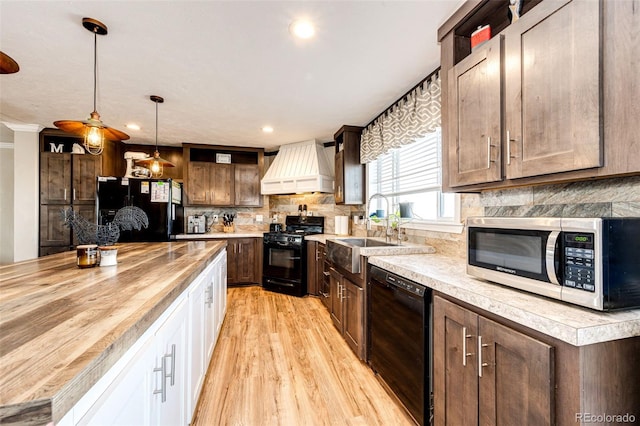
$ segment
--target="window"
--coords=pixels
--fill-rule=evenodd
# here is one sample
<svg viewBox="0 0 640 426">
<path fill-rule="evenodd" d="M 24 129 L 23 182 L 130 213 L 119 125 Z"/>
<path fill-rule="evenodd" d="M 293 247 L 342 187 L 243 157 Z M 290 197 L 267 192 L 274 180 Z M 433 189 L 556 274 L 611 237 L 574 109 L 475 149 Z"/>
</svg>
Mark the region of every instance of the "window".
<svg viewBox="0 0 640 426">
<path fill-rule="evenodd" d="M 401 219 L 405 227 L 444 230 L 441 226 L 427 226 L 431 224 L 440 224 L 459 225 L 459 195 L 441 192 L 441 130 L 438 130 L 415 142 L 390 151 L 367 164 L 368 174 L 368 197 L 376 193 L 384 194 L 389 200 L 393 214 L 399 215 L 401 207 L 403 212 L 410 212 L 411 219 Z M 386 217 L 386 201 L 381 198 L 373 198 L 367 214 Z"/>
</svg>

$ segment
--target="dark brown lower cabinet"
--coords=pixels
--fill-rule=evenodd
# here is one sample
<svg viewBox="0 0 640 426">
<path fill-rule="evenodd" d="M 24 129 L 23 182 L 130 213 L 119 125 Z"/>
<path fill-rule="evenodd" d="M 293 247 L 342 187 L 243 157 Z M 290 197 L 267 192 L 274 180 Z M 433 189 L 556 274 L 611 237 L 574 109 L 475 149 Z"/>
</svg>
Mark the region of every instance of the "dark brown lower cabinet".
<svg viewBox="0 0 640 426">
<path fill-rule="evenodd" d="M 64 214 L 70 209 L 79 214 L 84 218 L 92 223 L 96 223 L 96 209 L 95 205 L 72 205 L 74 206 L 55 204 L 46 205 L 40 204 L 40 256 L 48 255 L 71 250 L 75 246 L 79 244 L 76 237 L 71 228 L 64 225 Z"/>
<path fill-rule="evenodd" d="M 322 298 L 328 297 L 329 292 L 325 285 L 324 274 L 325 244 L 317 241 L 307 241 L 306 268 L 307 266 L 307 292 L 309 295 L 318 296 Z"/>
<path fill-rule="evenodd" d="M 338 329 L 349 346 L 360 359 L 364 359 L 364 293 L 363 288 L 359 286 L 344 276 L 334 267 L 329 267 L 329 297 L 330 301 L 329 308 L 331 318 L 334 325 Z"/>
<path fill-rule="evenodd" d="M 575 346 L 542 333 L 511 322 L 494 314 L 439 295 L 434 295 L 433 322 L 434 425 L 553 425 L 564 426 L 593 423 L 596 415 L 609 415 L 613 422 L 625 418 L 632 423 L 640 419 L 640 337 L 613 340 L 581 346 Z"/>
<path fill-rule="evenodd" d="M 553 425 L 554 403 L 554 348 L 546 344 L 436 296 L 434 302 L 434 383 L 435 425 L 517 425 Z"/>
<path fill-rule="evenodd" d="M 228 284 L 256 284 L 261 282 L 262 259 L 261 242 L 260 238 L 229 238 L 227 245 L 227 276 Z"/>
</svg>

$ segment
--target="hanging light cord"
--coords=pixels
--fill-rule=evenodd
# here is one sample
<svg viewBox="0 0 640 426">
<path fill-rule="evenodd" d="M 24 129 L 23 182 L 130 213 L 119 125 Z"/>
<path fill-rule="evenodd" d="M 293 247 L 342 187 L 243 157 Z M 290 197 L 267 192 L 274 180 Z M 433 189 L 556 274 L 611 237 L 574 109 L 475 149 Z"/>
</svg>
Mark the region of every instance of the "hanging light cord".
<svg viewBox="0 0 640 426">
<path fill-rule="evenodd" d="M 156 112 L 155 133 L 155 137 L 156 153 L 158 150 L 158 103 L 157 101 L 155 102 L 156 106 Z"/>
<path fill-rule="evenodd" d="M 94 98 L 94 112 L 97 111 L 96 107 L 97 79 L 97 30 L 94 30 L 94 89 L 94 94 L 93 92 Z"/>
</svg>

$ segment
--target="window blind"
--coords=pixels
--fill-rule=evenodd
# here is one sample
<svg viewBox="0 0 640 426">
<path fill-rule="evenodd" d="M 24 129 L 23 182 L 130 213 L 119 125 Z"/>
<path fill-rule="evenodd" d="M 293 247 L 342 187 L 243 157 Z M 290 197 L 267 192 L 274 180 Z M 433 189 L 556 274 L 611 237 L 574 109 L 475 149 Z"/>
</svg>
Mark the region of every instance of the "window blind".
<svg viewBox="0 0 640 426">
<path fill-rule="evenodd" d="M 369 163 L 369 177 L 370 193 L 379 192 L 389 197 L 440 190 L 441 184 L 440 129 L 433 132 L 413 143 L 390 151 L 380 156 L 375 160 Z"/>
</svg>

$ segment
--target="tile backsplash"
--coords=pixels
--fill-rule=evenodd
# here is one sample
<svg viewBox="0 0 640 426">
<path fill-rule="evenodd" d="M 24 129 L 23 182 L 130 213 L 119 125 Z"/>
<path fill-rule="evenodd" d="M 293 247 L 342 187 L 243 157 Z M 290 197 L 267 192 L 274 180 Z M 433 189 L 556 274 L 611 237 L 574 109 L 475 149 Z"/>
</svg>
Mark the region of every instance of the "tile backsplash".
<svg viewBox="0 0 640 426">
<path fill-rule="evenodd" d="M 481 193 L 461 194 L 461 222 L 472 216 L 512 216 L 537 217 L 542 216 L 565 217 L 623 217 L 640 216 L 640 176 L 633 176 L 548 185 L 533 186 L 499 190 L 488 190 Z M 268 224 L 273 222 L 284 223 L 286 215 L 298 215 L 298 205 L 307 205 L 307 211 L 317 216 L 325 216 L 325 232 L 329 234 L 335 233 L 335 216 L 343 216 L 364 215 L 364 206 L 352 206 L 336 205 L 333 194 L 315 193 L 311 194 L 273 195 L 264 197 L 263 208 L 201 208 L 189 207 L 185 209 L 185 216 L 191 214 L 204 214 L 208 216 L 207 224 L 211 226 L 211 232 L 222 232 L 222 223 L 212 224 L 211 219 L 214 214 L 237 213 L 236 232 L 268 232 Z M 412 229 L 406 229 L 408 242 L 432 245 L 440 252 L 465 259 L 466 255 L 466 232 L 459 234 Z M 353 235 L 363 236 L 368 235 L 364 225 L 352 225 L 350 230 Z M 263 223 L 257 223 L 255 219 L 258 214 L 263 215 Z"/>
<path fill-rule="evenodd" d="M 488 190 L 478 194 L 461 194 L 461 220 L 465 221 L 467 217 L 475 216 L 548 217 L 640 217 L 640 176 L 632 176 L 558 184 L 535 186 L 498 190 Z M 418 230 L 407 230 L 408 239 L 412 242 L 433 245 L 438 251 L 466 259 L 466 230 L 461 234 L 452 234 Z"/>
<path fill-rule="evenodd" d="M 481 194 L 480 201 L 484 209 L 484 216 L 515 216 L 538 217 L 544 216 L 557 217 L 619 217 L 640 216 L 640 176 L 584 181 L 562 184 L 546 185 L 505 190 L 486 191 Z"/>
</svg>

